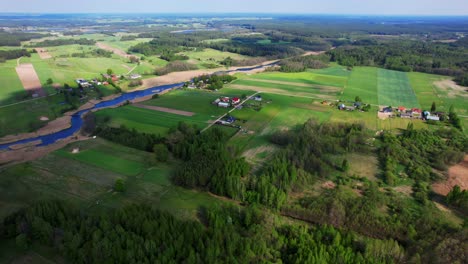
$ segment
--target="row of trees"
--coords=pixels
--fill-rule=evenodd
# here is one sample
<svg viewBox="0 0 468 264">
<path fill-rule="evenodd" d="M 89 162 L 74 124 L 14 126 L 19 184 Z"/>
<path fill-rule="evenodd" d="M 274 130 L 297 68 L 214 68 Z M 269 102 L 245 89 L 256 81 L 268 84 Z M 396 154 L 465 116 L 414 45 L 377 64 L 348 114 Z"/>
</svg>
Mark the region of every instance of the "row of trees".
<svg viewBox="0 0 468 264">
<path fill-rule="evenodd" d="M 75 44 L 80 45 L 95 45 L 96 41 L 94 40 L 83 38 L 79 38 L 81 39 L 62 39 L 46 40 L 29 45 L 32 47 L 49 47 L 56 46 L 71 45 Z"/>
<path fill-rule="evenodd" d="M 0 50 L 0 62 L 4 62 L 7 60 L 16 59 L 22 57 L 30 57 L 31 55 L 29 51 L 25 49 L 16 49 L 14 50 Z"/>
<path fill-rule="evenodd" d="M 231 75 L 225 74 L 221 75 L 215 74 L 211 74 L 213 75 L 204 75 L 197 77 L 196 77 L 192 80 L 198 87 L 205 86 L 206 89 L 213 90 L 217 90 L 222 89 L 225 83 L 229 83 L 237 79 L 237 77 Z"/>
</svg>

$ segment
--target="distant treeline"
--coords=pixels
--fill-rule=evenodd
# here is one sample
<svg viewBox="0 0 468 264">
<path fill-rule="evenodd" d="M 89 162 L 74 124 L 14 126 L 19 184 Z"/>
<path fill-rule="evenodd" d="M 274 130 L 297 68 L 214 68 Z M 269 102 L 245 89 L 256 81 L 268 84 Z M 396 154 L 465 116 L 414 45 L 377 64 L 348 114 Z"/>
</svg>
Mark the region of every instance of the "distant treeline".
<svg viewBox="0 0 468 264">
<path fill-rule="evenodd" d="M 95 45 L 96 41 L 84 38 L 79 38 L 81 39 L 62 39 L 50 40 L 46 40 L 32 44 L 31 47 L 49 47 L 54 46 L 71 45 L 75 44 L 80 45 Z"/>
<path fill-rule="evenodd" d="M 21 46 L 21 42 L 24 41 L 28 41 L 32 39 L 36 39 L 45 37 L 49 36 L 48 34 L 30 33 L 17 32 L 13 33 L 9 33 L 2 30 L 0 30 L 0 46 Z"/>
<path fill-rule="evenodd" d="M 97 49 L 87 52 L 82 52 L 74 53 L 70 56 L 75 57 L 85 58 L 90 57 L 103 57 L 108 58 L 112 57 L 113 53 L 112 51 L 108 51 L 103 49 Z"/>
<path fill-rule="evenodd" d="M 211 48 L 221 51 L 225 51 L 255 57 L 266 57 L 272 59 L 289 57 L 299 55 L 303 53 L 303 49 L 314 50 L 326 50 L 330 46 L 321 42 L 319 46 L 292 44 L 285 45 L 280 42 L 274 42 L 267 44 L 261 44 L 259 37 L 247 36 L 237 36 L 226 42 L 211 42 L 205 41 L 217 37 L 230 38 L 224 34 L 216 33 L 173 34 L 164 33 L 158 34 L 154 34 L 143 33 L 138 37 L 154 37 L 153 40 L 147 43 L 141 43 L 134 46 L 129 49 L 130 52 L 142 53 L 147 56 L 155 55 L 172 54 L 193 48 Z M 168 55 L 166 59 L 173 60 Z"/>
<path fill-rule="evenodd" d="M 153 146 L 160 143 L 164 140 L 160 136 L 152 134 L 138 132 L 137 130 L 133 129 L 129 129 L 124 126 L 117 128 L 105 126 L 98 126 L 94 132 L 94 134 L 114 142 L 118 143 L 122 145 L 149 152 L 153 151 Z"/>
<path fill-rule="evenodd" d="M 16 59 L 25 56 L 25 57 L 29 57 L 31 56 L 30 52 L 25 49 L 18 49 L 14 50 L 0 50 L 0 62 L 4 62 L 5 60 Z"/>
</svg>

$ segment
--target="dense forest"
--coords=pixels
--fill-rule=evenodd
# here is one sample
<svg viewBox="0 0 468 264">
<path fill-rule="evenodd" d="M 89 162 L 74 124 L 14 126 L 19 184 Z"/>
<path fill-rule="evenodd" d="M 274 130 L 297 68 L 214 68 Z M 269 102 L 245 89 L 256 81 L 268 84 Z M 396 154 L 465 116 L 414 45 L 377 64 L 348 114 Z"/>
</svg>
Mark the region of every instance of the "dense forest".
<svg viewBox="0 0 468 264">
<path fill-rule="evenodd" d="M 306 263 L 387 263 L 403 261 L 405 254 L 403 247 L 393 240 L 382 240 L 363 238 L 349 232 L 341 232 L 329 226 L 318 226 L 310 227 L 286 225 L 268 226 L 264 225 L 266 216 L 258 207 L 252 206 L 241 210 L 234 207 L 200 210 L 199 221 L 180 220 L 168 213 L 156 210 L 147 205 L 133 205 L 116 210 L 104 211 L 98 215 L 85 213 L 67 202 L 49 201 L 39 203 L 12 215 L 4 221 L 1 231 L 4 238 L 15 238 L 18 247 L 27 248 L 34 242 L 49 246 L 74 263 L 240 263 L 263 262 Z"/>
</svg>

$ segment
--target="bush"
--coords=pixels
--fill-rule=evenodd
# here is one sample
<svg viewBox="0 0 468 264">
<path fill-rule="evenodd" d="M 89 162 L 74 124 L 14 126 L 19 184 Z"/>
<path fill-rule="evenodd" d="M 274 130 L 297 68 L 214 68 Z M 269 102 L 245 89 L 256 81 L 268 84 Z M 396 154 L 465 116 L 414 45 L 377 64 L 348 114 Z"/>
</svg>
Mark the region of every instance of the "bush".
<svg viewBox="0 0 468 264">
<path fill-rule="evenodd" d="M 114 186 L 114 191 L 119 192 L 124 192 L 125 190 L 125 184 L 124 180 L 119 178 L 119 179 L 116 180 Z"/>
</svg>

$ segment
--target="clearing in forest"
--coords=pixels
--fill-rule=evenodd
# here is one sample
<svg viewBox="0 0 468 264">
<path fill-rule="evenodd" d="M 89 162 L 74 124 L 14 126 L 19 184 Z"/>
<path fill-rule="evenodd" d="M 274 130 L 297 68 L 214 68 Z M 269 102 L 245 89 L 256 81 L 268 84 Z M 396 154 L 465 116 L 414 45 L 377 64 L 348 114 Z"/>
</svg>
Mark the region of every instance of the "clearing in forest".
<svg viewBox="0 0 468 264">
<path fill-rule="evenodd" d="M 38 48 L 34 49 L 36 50 L 38 54 L 41 59 L 48 59 L 52 58 L 52 55 L 46 50 L 48 49 L 42 48 Z"/>
</svg>

